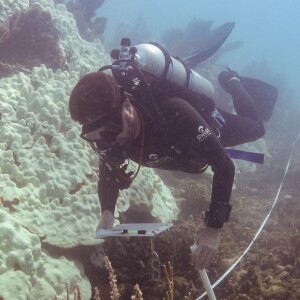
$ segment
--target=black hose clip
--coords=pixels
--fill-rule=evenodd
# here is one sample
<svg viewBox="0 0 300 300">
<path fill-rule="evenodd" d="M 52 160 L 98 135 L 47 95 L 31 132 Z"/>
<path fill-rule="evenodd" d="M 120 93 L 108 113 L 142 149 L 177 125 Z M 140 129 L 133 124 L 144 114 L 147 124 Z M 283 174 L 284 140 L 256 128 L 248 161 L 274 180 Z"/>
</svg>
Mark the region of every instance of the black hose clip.
<svg viewBox="0 0 300 300">
<path fill-rule="evenodd" d="M 132 178 L 130 177 L 135 173 L 132 171 L 126 172 L 126 170 L 128 166 L 128 164 L 124 164 L 123 166 L 118 169 L 117 177 L 116 179 L 118 183 L 118 188 L 121 190 L 128 189 L 132 182 Z"/>
</svg>

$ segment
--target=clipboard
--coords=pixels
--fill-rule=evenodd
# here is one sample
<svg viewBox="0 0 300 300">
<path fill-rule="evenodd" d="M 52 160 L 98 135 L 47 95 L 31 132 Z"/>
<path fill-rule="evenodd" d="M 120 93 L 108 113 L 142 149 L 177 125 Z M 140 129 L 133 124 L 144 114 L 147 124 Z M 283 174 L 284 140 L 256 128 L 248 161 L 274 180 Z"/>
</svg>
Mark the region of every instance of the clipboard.
<svg viewBox="0 0 300 300">
<path fill-rule="evenodd" d="M 111 229 L 99 229 L 96 234 L 96 238 L 115 237 L 150 237 L 155 236 L 161 233 L 166 230 L 170 229 L 174 225 L 171 223 L 132 223 L 130 224 L 123 224 L 117 225 Z"/>
</svg>

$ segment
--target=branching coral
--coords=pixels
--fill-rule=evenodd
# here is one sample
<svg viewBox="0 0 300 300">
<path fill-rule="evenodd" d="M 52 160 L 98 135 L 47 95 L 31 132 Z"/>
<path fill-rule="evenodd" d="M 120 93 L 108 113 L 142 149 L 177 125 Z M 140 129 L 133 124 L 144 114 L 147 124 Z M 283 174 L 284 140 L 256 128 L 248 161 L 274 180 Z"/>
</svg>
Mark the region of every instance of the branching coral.
<svg viewBox="0 0 300 300">
<path fill-rule="evenodd" d="M 167 278 L 168 290 L 166 293 L 166 298 L 162 298 L 168 300 L 173 300 L 174 294 L 174 273 L 173 268 L 170 263 L 169 261 L 167 264 L 168 265 L 164 265 L 164 269 L 166 278 Z"/>
<path fill-rule="evenodd" d="M 101 300 L 100 297 L 100 293 L 98 288 L 96 286 L 95 290 L 95 294 L 94 299 L 97 300 Z"/>
<path fill-rule="evenodd" d="M 142 289 L 140 289 L 138 284 L 136 284 L 134 288 L 135 288 L 135 296 L 134 294 L 131 298 L 131 300 L 143 300 L 142 296 L 143 294 L 141 290 Z"/>
<path fill-rule="evenodd" d="M 106 255 L 104 261 L 105 268 L 107 269 L 108 273 L 110 288 L 110 299 L 114 300 L 118 300 L 121 296 L 118 289 L 116 277 L 115 272 L 110 261 Z M 167 283 L 167 290 L 165 294 L 167 296 L 162 300 L 174 300 L 174 285 L 175 281 L 174 276 L 174 271 L 172 266 L 169 261 L 164 267 L 165 276 Z M 135 293 L 130 298 L 132 300 L 143 300 L 143 293 L 138 284 L 134 286 Z M 77 282 L 73 295 L 73 300 L 81 300 L 82 298 L 81 293 L 80 286 Z M 92 299 L 97 300 L 101 300 L 100 295 L 100 290 L 96 287 L 94 290 L 94 295 Z M 71 295 L 69 286 L 70 285 L 66 284 L 66 300 L 70 300 Z M 187 296 L 184 296 L 184 300 L 192 300 L 192 294 L 189 292 Z M 58 296 L 54 296 L 53 300 L 58 300 Z M 0 297 L 0 300 L 5 300 Z"/>
<path fill-rule="evenodd" d="M 76 287 L 74 291 L 73 299 L 76 300 L 80 300 L 82 299 L 81 294 L 80 287 L 78 283 L 77 282 Z M 67 296 L 66 300 L 70 300 L 70 295 L 71 297 L 70 290 L 68 283 L 66 283 L 66 292 Z M 56 297 L 55 295 L 53 300 L 58 300 L 57 295 Z M 95 296 L 94 300 L 100 300 L 100 298 L 96 298 L 96 296 Z"/>
<path fill-rule="evenodd" d="M 81 297 L 81 293 L 80 288 L 78 283 L 76 286 L 76 288 L 74 294 L 74 300 L 81 300 L 82 298 Z"/>
<path fill-rule="evenodd" d="M 111 293 L 111 298 L 112 300 L 116 300 L 120 299 L 120 295 L 118 290 L 117 283 L 116 274 L 115 276 L 114 270 L 107 256 L 104 257 L 105 266 L 109 273 L 109 279 L 111 290 L 110 295 Z"/>
</svg>

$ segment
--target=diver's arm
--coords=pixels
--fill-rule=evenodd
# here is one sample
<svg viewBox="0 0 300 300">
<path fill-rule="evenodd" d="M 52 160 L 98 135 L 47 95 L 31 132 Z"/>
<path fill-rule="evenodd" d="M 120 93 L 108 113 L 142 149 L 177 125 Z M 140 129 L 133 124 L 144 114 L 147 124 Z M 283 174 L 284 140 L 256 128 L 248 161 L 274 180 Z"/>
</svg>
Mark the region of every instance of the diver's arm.
<svg viewBox="0 0 300 300">
<path fill-rule="evenodd" d="M 176 133 L 176 142 L 180 141 L 180 146 L 186 155 L 186 159 L 192 162 L 196 159 L 203 161 L 204 158 L 214 171 L 213 179 L 211 201 L 209 212 L 205 214 L 207 227 L 202 231 L 198 235 L 192 250 L 192 261 L 197 269 L 203 269 L 209 266 L 217 253 L 220 241 L 221 230 L 224 222 L 228 220 L 231 207 L 229 203 L 233 182 L 235 169 L 233 163 L 226 152 L 224 148 L 213 131 L 200 114 L 190 105 L 186 101 L 177 98 L 173 98 L 166 101 L 165 111 L 166 119 L 173 133 Z"/>
<path fill-rule="evenodd" d="M 213 178 L 211 201 L 209 210 L 206 214 L 206 222 L 208 227 L 217 228 L 222 228 L 224 222 L 228 221 L 231 210 L 231 205 L 229 204 L 233 183 L 235 171 L 234 165 L 232 161 L 224 150 L 223 161 L 214 161 L 211 165 L 212 169 L 214 173 Z M 212 149 L 212 153 L 214 153 L 214 149 Z"/>
<path fill-rule="evenodd" d="M 221 232 L 224 222 L 228 222 L 231 209 L 231 204 L 229 203 L 234 179 L 235 168 L 233 163 L 223 147 L 214 134 L 210 134 L 207 138 L 201 148 L 205 152 L 207 160 L 211 167 L 214 173 L 213 178 L 212 190 L 210 207 L 208 213 L 207 211 L 205 220 L 207 227 L 199 233 L 193 247 L 192 260 L 196 269 L 204 269 L 210 266 L 216 255 L 219 247 Z"/>
<path fill-rule="evenodd" d="M 211 127 L 207 123 L 200 113 L 185 100 L 178 98 L 169 98 L 164 103 L 162 110 L 168 123 L 168 127 L 172 129 L 172 133 L 176 133 L 176 141 L 186 154 L 186 159 L 192 162 L 198 159 L 201 163 L 204 158 L 214 171 L 210 207 L 209 211 L 206 215 L 207 226 L 213 228 L 222 228 L 224 222 L 228 219 L 231 207 L 229 203 L 233 184 L 235 168 L 233 163 Z"/>
<path fill-rule="evenodd" d="M 100 171 L 98 185 L 98 195 L 101 207 L 102 212 L 106 211 L 110 211 L 113 215 L 115 208 L 116 204 L 119 194 L 119 185 L 117 179 L 117 167 L 104 162 L 100 162 Z"/>
<path fill-rule="evenodd" d="M 119 194 L 119 190 L 126 189 L 129 187 L 132 181 L 130 178 L 132 172 L 125 173 L 127 165 L 122 167 L 113 165 L 106 162 L 100 162 L 100 174 L 98 184 L 98 195 L 102 211 L 101 218 L 99 225 L 97 226 L 97 230 L 102 229 L 111 229 L 114 224 L 114 214 L 115 208 Z"/>
<path fill-rule="evenodd" d="M 198 234 L 192 249 L 192 261 L 196 269 L 202 269 L 206 268 L 210 265 L 217 253 L 220 241 L 221 231 L 224 222 L 228 220 L 231 208 L 229 203 L 232 189 L 235 169 L 233 163 L 226 152 L 224 148 L 210 126 L 206 122 L 202 116 L 185 101 L 178 99 L 171 99 L 167 102 L 168 106 L 168 116 L 167 120 L 170 121 L 172 131 L 179 135 L 182 148 L 186 154 L 186 159 L 193 161 L 198 159 L 202 162 L 204 158 L 212 168 L 214 173 L 213 178 L 211 200 L 209 212 L 206 213 L 206 221 L 207 227 Z"/>
<path fill-rule="evenodd" d="M 100 172 L 98 184 L 98 195 L 99 201 L 101 206 L 102 216 L 107 214 L 109 211 L 113 217 L 115 208 L 119 194 L 119 191 L 129 188 L 132 182 L 131 176 L 133 172 L 126 172 L 127 165 L 118 166 L 104 161 L 100 161 L 100 164 L 99 168 Z"/>
</svg>

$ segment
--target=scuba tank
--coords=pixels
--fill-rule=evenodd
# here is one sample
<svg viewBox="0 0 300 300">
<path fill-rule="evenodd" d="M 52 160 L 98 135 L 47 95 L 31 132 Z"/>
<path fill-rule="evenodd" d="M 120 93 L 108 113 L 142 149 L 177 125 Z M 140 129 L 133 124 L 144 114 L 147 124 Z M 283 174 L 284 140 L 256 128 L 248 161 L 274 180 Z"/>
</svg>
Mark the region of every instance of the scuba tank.
<svg viewBox="0 0 300 300">
<path fill-rule="evenodd" d="M 181 97 L 192 104 L 199 111 L 212 111 L 215 107 L 214 99 L 215 95 L 214 87 L 209 81 L 193 70 L 180 58 L 171 56 L 162 46 L 157 43 L 142 43 L 135 46 L 131 47 L 130 39 L 124 37 L 121 41 L 121 48 L 112 50 L 111 57 L 115 60 L 112 65 L 102 67 L 99 71 L 111 69 L 114 77 L 117 82 L 124 91 L 134 96 L 137 102 L 143 106 L 153 118 L 157 119 L 157 115 L 163 117 L 159 109 L 159 100 L 165 96 L 170 97 Z M 145 97 L 145 89 L 147 92 L 147 97 Z"/>
<path fill-rule="evenodd" d="M 137 50 L 136 54 L 134 55 L 133 62 L 140 70 L 157 78 L 158 79 L 166 80 L 180 87 L 185 88 L 194 93 L 214 99 L 215 94 L 213 86 L 209 81 L 183 63 L 178 57 L 176 58 L 169 55 L 160 45 L 152 43 L 144 43 L 134 46 Z"/>
</svg>

